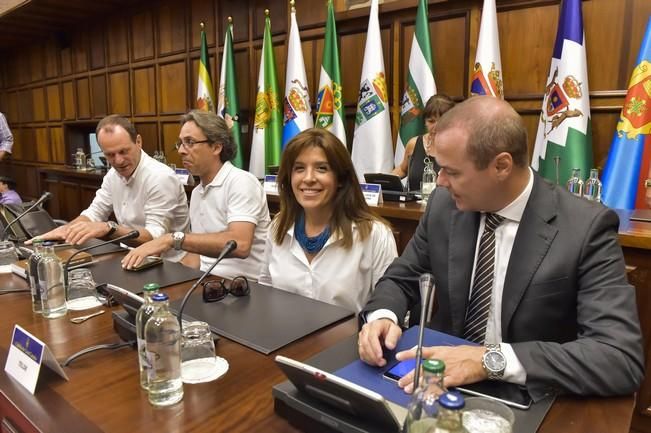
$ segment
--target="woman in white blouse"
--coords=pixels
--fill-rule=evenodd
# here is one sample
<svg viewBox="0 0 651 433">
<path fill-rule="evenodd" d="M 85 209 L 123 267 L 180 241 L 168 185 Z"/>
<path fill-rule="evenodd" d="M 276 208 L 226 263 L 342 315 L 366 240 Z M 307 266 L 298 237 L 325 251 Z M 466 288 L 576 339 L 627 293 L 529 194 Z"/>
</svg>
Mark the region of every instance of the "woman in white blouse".
<svg viewBox="0 0 651 433">
<path fill-rule="evenodd" d="M 265 256 L 259 282 L 359 312 L 366 302 L 377 281 L 397 255 L 397 249 L 391 229 L 385 221 L 372 214 L 364 198 L 346 147 L 334 135 L 323 129 L 314 129 L 303 131 L 289 142 L 283 152 L 277 179 L 281 209 L 272 222 L 266 245 Z"/>
</svg>

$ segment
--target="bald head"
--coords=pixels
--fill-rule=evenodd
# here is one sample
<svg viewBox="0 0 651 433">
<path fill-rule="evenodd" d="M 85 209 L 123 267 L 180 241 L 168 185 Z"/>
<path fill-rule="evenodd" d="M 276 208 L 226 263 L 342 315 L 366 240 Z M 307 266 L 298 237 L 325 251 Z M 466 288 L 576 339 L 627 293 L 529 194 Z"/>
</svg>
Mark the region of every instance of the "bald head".
<svg viewBox="0 0 651 433">
<path fill-rule="evenodd" d="M 448 129 L 459 128 L 465 131 L 468 136 L 466 152 L 478 169 L 484 169 L 499 153 L 506 152 L 511 155 L 514 165 L 523 168 L 528 166 L 527 135 L 526 129 L 519 114 L 506 102 L 500 99 L 488 96 L 475 96 L 455 106 L 441 117 L 436 125 L 436 133 L 439 134 Z"/>
</svg>

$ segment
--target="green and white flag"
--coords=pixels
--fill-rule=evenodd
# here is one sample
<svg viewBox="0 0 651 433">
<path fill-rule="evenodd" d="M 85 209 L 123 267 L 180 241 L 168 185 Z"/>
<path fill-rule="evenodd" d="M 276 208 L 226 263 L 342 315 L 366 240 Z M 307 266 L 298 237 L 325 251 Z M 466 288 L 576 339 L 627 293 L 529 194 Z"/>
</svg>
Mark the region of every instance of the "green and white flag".
<svg viewBox="0 0 651 433">
<path fill-rule="evenodd" d="M 258 81 L 256 100 L 255 116 L 249 170 L 252 174 L 261 179 L 268 171 L 268 167 L 278 165 L 280 161 L 282 136 L 283 120 L 275 63 L 271 34 L 271 25 L 268 10 L 266 10 L 265 24 L 262 53 Z"/>
<path fill-rule="evenodd" d="M 347 143 L 344 122 L 344 115 L 342 99 L 342 93 L 339 52 L 338 47 L 338 40 L 332 0 L 328 0 L 327 8 L 328 6 L 323 55 L 316 106 L 316 119 L 315 126 L 321 128 L 327 129 L 341 140 L 344 145 Z"/>
<path fill-rule="evenodd" d="M 412 41 L 406 87 L 401 102 L 401 108 L 400 127 L 395 150 L 394 162 L 397 167 L 403 161 L 406 143 L 412 138 L 424 134 L 425 130 L 423 114 L 424 107 L 429 98 L 437 93 L 433 72 L 433 63 L 429 30 L 427 7 L 427 0 L 419 0 L 416 18 L 415 32 Z"/>
<path fill-rule="evenodd" d="M 215 112 L 215 99 L 210 72 L 209 58 L 206 35 L 204 29 L 204 24 L 201 22 L 201 50 L 198 77 L 198 85 L 196 105 L 198 109 Z"/>
<path fill-rule="evenodd" d="M 562 0 L 558 29 L 540 117 L 531 166 L 548 180 L 564 185 L 571 175 L 571 170 L 578 167 L 581 171 L 581 176 L 585 179 L 593 165 L 591 122 L 586 54 L 581 5 L 581 0 Z"/>
<path fill-rule="evenodd" d="M 219 89 L 218 108 L 217 114 L 224 118 L 230 129 L 237 149 L 237 153 L 232 163 L 239 168 L 243 168 L 243 158 L 241 142 L 241 128 L 239 116 L 239 102 L 236 79 L 236 73 L 232 43 L 233 26 L 231 17 L 229 17 L 229 23 L 226 31 L 223 56 L 222 60 Z"/>
<path fill-rule="evenodd" d="M 393 167 L 393 150 L 390 123 L 390 116 L 388 100 L 388 90 L 385 77 L 383 54 L 378 16 L 378 5 L 377 0 L 372 0 L 365 49 L 359 92 L 352 151 L 352 158 L 358 178 L 363 182 L 365 173 L 390 172 Z"/>
</svg>

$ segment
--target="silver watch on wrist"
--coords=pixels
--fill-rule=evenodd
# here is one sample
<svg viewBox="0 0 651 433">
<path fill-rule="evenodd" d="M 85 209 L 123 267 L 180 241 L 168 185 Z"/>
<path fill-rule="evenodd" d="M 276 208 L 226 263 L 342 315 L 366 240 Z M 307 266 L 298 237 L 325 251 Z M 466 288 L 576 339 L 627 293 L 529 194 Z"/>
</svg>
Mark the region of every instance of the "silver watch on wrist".
<svg viewBox="0 0 651 433">
<path fill-rule="evenodd" d="M 498 380 L 502 378 L 504 374 L 506 366 L 506 359 L 503 353 L 502 353 L 500 344 L 486 344 L 486 350 L 482 358 L 482 366 L 487 374 L 489 380 Z"/>
<path fill-rule="evenodd" d="M 116 222 L 112 221 L 107 221 L 107 223 L 106 223 L 109 228 L 109 230 L 106 235 L 106 236 L 110 236 L 116 232 L 119 226 Z"/>
<path fill-rule="evenodd" d="M 172 235 L 173 244 L 174 250 L 178 250 L 177 251 L 182 249 L 182 244 L 185 238 L 185 233 L 183 232 L 174 232 Z"/>
</svg>

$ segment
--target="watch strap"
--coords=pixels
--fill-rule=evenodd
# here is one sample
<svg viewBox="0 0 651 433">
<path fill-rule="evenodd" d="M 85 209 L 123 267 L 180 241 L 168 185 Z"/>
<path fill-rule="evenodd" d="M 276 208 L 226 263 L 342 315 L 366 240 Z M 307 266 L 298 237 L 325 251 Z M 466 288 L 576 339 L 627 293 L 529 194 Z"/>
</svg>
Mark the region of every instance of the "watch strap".
<svg viewBox="0 0 651 433">
<path fill-rule="evenodd" d="M 107 224 L 109 228 L 109 230 L 106 235 L 106 236 L 110 236 L 116 232 L 118 227 L 118 224 L 112 221 L 107 221 Z"/>
<path fill-rule="evenodd" d="M 500 344 L 485 344 L 486 351 L 482 359 L 482 366 L 486 372 L 489 380 L 500 380 L 504 374 L 505 368 L 498 371 L 492 370 L 487 366 L 485 361 L 488 353 L 498 353 L 505 359 L 505 355 L 502 353 Z"/>
</svg>

